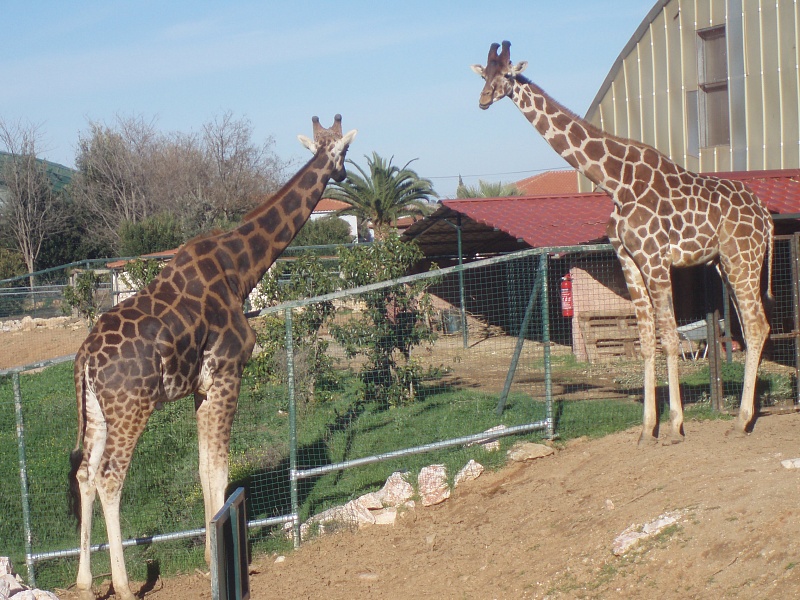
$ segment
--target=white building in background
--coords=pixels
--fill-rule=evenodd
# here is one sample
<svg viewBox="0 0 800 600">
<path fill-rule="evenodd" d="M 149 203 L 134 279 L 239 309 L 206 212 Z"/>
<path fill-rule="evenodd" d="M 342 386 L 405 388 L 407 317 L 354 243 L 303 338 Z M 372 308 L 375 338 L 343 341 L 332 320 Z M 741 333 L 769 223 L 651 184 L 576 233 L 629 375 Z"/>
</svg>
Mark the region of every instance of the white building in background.
<svg viewBox="0 0 800 600">
<path fill-rule="evenodd" d="M 800 7 L 797 0 L 658 0 L 618 57 L 586 114 L 586 119 L 612 134 L 641 141 L 653 146 L 683 166 L 695 172 L 715 172 L 793 169 L 800 168 Z M 581 191 L 590 191 L 591 184 L 582 178 Z"/>
<path fill-rule="evenodd" d="M 310 216 L 310 220 L 315 220 L 328 217 L 336 217 L 338 211 L 349 206 L 347 203 L 337 200 L 326 198 L 322 198 Z M 358 240 L 358 229 L 356 216 L 352 215 L 337 216 L 350 225 L 350 234 L 357 243 Z"/>
</svg>

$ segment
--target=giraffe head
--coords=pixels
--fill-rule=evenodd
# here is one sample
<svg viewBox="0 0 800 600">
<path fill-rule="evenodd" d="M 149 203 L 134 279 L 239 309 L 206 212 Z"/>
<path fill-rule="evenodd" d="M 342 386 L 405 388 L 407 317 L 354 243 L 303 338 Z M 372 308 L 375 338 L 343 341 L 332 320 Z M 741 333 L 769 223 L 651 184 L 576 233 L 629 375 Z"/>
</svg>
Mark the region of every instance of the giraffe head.
<svg viewBox="0 0 800 600">
<path fill-rule="evenodd" d="M 334 181 L 341 182 L 346 176 L 344 164 L 345 154 L 350 144 L 357 134 L 357 130 L 351 130 L 346 135 L 342 135 L 341 114 L 336 114 L 334 120 L 334 124 L 329 129 L 323 128 L 317 116 L 312 117 L 313 129 L 313 140 L 301 135 L 297 136 L 302 144 L 316 155 L 321 152 L 325 152 L 334 166 L 331 177 Z"/>
<path fill-rule="evenodd" d="M 472 66 L 473 71 L 480 75 L 486 82 L 480 96 L 479 105 L 481 109 L 486 109 L 493 103 L 510 94 L 513 88 L 512 83 L 516 76 L 522 73 L 527 66 L 527 61 L 522 61 L 515 65 L 510 62 L 510 42 L 503 40 L 501 53 L 497 51 L 501 44 L 493 43 L 490 48 L 486 67 L 477 64 Z"/>
</svg>

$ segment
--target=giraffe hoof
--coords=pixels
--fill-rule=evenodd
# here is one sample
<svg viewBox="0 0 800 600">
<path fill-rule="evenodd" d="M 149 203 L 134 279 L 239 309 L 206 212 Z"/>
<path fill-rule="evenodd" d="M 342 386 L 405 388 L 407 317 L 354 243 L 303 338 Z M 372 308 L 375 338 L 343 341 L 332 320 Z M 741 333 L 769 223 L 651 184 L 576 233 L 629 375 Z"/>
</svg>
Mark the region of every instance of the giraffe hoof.
<svg viewBox="0 0 800 600">
<path fill-rule="evenodd" d="M 94 592 L 90 589 L 81 589 L 78 594 L 79 600 L 95 600 L 95 596 Z"/>
<path fill-rule="evenodd" d="M 738 424 L 737 424 L 732 428 L 725 432 L 725 437 L 730 437 L 736 439 L 742 439 L 746 438 L 749 434 L 745 429 L 740 428 Z"/>
<path fill-rule="evenodd" d="M 661 442 L 662 446 L 666 446 L 675 445 L 679 444 L 683 442 L 685 438 L 683 435 L 670 435 Z"/>
<path fill-rule="evenodd" d="M 643 432 L 640 436 L 638 442 L 638 447 L 644 447 L 657 445 L 658 439 L 651 434 L 646 434 Z"/>
</svg>

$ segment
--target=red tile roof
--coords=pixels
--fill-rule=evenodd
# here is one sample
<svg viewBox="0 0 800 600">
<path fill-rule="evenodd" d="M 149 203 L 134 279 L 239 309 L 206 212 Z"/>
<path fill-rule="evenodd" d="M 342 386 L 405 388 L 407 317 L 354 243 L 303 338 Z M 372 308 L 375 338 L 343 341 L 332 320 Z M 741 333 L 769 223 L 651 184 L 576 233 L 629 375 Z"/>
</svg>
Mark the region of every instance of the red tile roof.
<svg viewBox="0 0 800 600">
<path fill-rule="evenodd" d="M 313 212 L 317 213 L 322 212 L 334 212 L 349 207 L 350 205 L 342 201 L 332 199 L 328 198 L 322 198 L 318 203 Z"/>
<path fill-rule="evenodd" d="M 454 254 L 456 236 L 455 224 L 461 223 L 464 252 L 487 253 L 507 252 L 526 247 L 569 246 L 603 240 L 606 234 L 606 225 L 613 208 L 612 200 L 604 193 L 565 193 L 552 195 L 525 196 L 485 199 L 443 200 L 440 208 L 427 218 L 411 226 L 404 234 L 404 239 L 415 239 L 428 256 Z M 719 173 L 713 175 L 742 181 L 750 187 L 773 213 L 800 215 L 800 168 L 789 170 Z"/>
<path fill-rule="evenodd" d="M 578 172 L 573 169 L 566 170 L 546 171 L 525 179 L 518 181 L 514 184 L 523 196 L 528 196 L 549 195 L 570 194 L 578 192 Z"/>
<path fill-rule="evenodd" d="M 772 213 L 787 214 L 795 214 L 800 213 L 800 169 L 717 173 L 711 174 L 717 177 L 740 180 L 748 186 L 762 201 Z"/>
<path fill-rule="evenodd" d="M 466 215 L 472 220 L 502 231 L 515 238 L 523 240 L 531 247 L 568 245 L 599 240 L 605 236 L 606 225 L 614 205 L 606 193 L 588 193 L 553 196 L 511 197 L 486 199 L 444 200 L 442 204 L 453 211 Z"/>
</svg>

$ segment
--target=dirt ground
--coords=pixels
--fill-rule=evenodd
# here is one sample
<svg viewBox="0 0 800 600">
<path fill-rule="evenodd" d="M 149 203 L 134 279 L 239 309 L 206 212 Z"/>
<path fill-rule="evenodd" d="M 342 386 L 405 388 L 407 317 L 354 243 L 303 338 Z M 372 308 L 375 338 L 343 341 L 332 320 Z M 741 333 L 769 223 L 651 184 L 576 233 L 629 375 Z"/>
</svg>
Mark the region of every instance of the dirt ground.
<svg viewBox="0 0 800 600">
<path fill-rule="evenodd" d="M 685 443 L 673 446 L 637 447 L 638 429 L 595 440 L 580 440 L 559 446 L 556 455 L 528 463 L 514 464 L 459 487 L 445 504 L 403 512 L 394 526 L 375 526 L 355 532 L 344 532 L 308 542 L 279 563 L 274 556 L 256 557 L 251 567 L 251 599 L 292 598 L 325 599 L 380 598 L 639 598 L 648 593 L 665 598 L 800 598 L 800 471 L 781 467 L 781 460 L 800 457 L 800 413 L 760 415 L 750 436 L 730 435 L 731 421 L 687 422 Z M 0 368 L 73 353 L 85 337 L 85 329 L 66 329 L 0 334 Z M 211 597 L 208 575 L 198 573 L 162 580 L 144 590 L 146 600 L 176 600 Z M 670 511 L 681 511 L 678 523 L 641 542 L 621 557 L 611 553 L 615 538 L 632 525 L 643 525 Z M 56 590 L 61 600 L 75 600 L 75 591 Z M 107 597 L 108 582 L 98 581 L 99 597 Z M 132 584 L 136 593 L 143 584 Z"/>
<path fill-rule="evenodd" d="M 59 327 L 51 329 L 38 329 L 31 331 L 0 332 L 0 370 L 25 365 L 39 361 L 76 353 L 82 343 L 89 333 L 84 323 L 78 321 L 66 327 Z"/>
<path fill-rule="evenodd" d="M 800 414 L 761 416 L 749 437 L 730 436 L 731 421 L 688 422 L 686 442 L 672 446 L 636 447 L 637 429 L 595 440 L 579 440 L 559 449 L 555 455 L 532 462 L 512 465 L 458 488 L 445 504 L 405 512 L 394 526 L 375 526 L 355 532 L 339 533 L 308 542 L 279 563 L 274 556 L 256 558 L 250 571 L 251 599 L 290 598 L 327 599 L 378 598 L 640 598 L 648 594 L 664 598 L 800 598 L 800 470 L 783 468 L 780 460 L 800 457 Z M 209 580 L 199 573 L 160 581 L 143 596 L 149 600 L 211 598 Z M 668 511 L 682 511 L 678 523 L 641 542 L 621 557 L 611 553 L 615 538 L 630 526 L 649 523 Z M 73 600 L 74 592 L 59 595 L 64 600 Z"/>
</svg>

